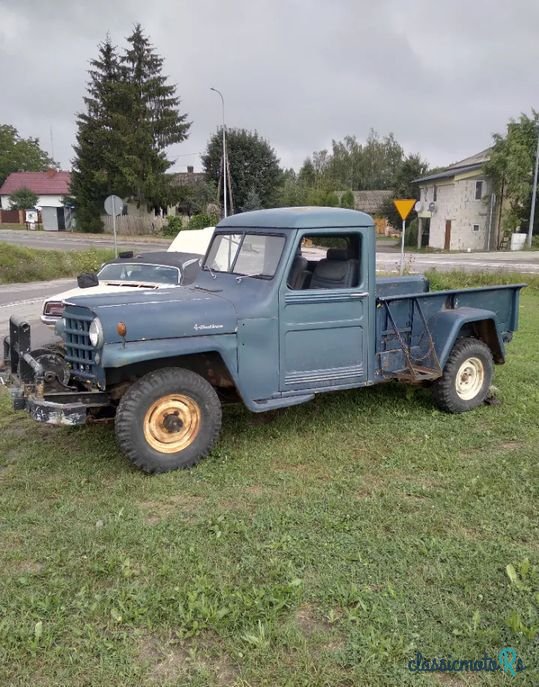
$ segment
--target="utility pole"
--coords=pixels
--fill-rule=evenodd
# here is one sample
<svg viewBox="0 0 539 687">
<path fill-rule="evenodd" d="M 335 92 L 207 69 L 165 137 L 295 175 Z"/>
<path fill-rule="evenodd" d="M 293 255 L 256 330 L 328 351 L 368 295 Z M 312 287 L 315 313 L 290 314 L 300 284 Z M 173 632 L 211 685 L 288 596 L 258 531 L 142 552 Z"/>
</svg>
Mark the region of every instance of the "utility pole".
<svg viewBox="0 0 539 687">
<path fill-rule="evenodd" d="M 226 138 L 225 111 L 224 98 L 222 92 L 212 86 L 210 90 L 214 91 L 220 96 L 222 103 L 222 136 L 223 158 L 223 187 L 224 191 L 223 195 L 224 217 L 226 218 L 228 213 L 227 200 L 227 169 Z"/>
<path fill-rule="evenodd" d="M 539 126 L 537 132 L 537 146 L 535 162 L 532 196 L 532 200 L 530 214 L 528 233 L 527 242 L 528 247 L 532 247 L 532 239 L 533 229 L 535 218 L 535 211 L 537 191 L 538 178 L 539 160 Z"/>
</svg>

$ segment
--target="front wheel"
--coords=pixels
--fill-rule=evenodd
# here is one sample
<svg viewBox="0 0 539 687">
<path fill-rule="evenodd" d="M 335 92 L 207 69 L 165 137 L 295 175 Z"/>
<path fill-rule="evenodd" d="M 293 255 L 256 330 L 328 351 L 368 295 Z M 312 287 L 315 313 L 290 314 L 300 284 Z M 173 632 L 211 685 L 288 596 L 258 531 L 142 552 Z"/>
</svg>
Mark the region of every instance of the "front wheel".
<svg viewBox="0 0 539 687">
<path fill-rule="evenodd" d="M 133 464 L 148 473 L 159 473 L 192 466 L 210 451 L 219 434 L 221 425 L 221 405 L 214 389 L 207 381 L 194 372 L 179 368 L 165 368 L 147 374 L 132 385 L 123 396 L 117 409 L 115 425 L 117 440 L 122 451 Z"/>
<path fill-rule="evenodd" d="M 463 338 L 456 343 L 447 360 L 442 377 L 433 384 L 432 390 L 434 401 L 441 409 L 451 413 L 461 413 L 472 409 L 482 404 L 487 396 L 493 378 L 493 359 L 489 347 L 482 341 L 472 338 Z"/>
</svg>

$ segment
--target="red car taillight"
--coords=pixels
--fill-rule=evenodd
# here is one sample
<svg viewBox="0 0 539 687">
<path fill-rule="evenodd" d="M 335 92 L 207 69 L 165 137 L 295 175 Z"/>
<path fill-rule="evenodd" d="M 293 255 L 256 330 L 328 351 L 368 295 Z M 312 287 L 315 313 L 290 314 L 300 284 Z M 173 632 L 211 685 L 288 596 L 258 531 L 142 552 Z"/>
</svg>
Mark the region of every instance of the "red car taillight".
<svg viewBox="0 0 539 687">
<path fill-rule="evenodd" d="M 44 309 L 44 315 L 55 317 L 62 317 L 64 309 L 64 304 L 61 302 L 56 302 L 52 301 L 46 303 Z"/>
</svg>

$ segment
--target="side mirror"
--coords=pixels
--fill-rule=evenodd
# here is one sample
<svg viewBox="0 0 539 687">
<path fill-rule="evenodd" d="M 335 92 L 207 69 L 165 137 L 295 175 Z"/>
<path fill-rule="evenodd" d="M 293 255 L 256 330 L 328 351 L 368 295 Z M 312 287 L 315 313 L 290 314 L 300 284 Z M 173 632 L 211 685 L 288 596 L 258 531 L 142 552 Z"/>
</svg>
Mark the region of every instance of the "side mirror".
<svg viewBox="0 0 539 687">
<path fill-rule="evenodd" d="M 79 288 L 83 289 L 91 287 L 98 286 L 99 284 L 99 279 L 95 273 L 81 273 L 77 278 L 77 284 Z"/>
</svg>

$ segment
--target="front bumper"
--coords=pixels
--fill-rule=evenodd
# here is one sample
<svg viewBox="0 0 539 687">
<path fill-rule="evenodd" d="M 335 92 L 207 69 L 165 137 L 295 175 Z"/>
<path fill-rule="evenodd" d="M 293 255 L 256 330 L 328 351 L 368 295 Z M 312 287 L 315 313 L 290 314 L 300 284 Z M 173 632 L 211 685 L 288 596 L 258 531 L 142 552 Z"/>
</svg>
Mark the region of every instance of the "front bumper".
<svg viewBox="0 0 539 687">
<path fill-rule="evenodd" d="M 10 320 L 10 335 L 4 339 L 4 361 L 3 382 L 10 391 L 14 410 L 25 410 L 37 421 L 50 424 L 72 426 L 85 424 L 90 417 L 94 417 L 103 409 L 111 405 L 109 394 L 103 391 L 81 390 L 76 388 L 66 387 L 65 391 L 46 393 L 47 372 L 31 353 L 31 341 L 30 324 L 13 315 Z"/>
</svg>

